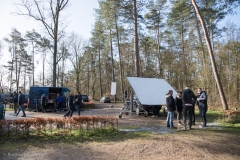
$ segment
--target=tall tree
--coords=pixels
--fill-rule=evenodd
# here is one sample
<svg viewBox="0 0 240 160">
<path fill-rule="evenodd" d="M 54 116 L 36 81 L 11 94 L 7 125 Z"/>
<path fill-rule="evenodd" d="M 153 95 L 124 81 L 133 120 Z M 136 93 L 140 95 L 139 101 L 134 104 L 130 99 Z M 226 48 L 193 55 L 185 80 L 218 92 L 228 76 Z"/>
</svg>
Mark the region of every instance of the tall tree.
<svg viewBox="0 0 240 160">
<path fill-rule="evenodd" d="M 24 37 L 23 39 L 20 32 L 15 29 L 12 29 L 12 31 L 10 35 L 9 34 L 10 38 L 4 38 L 4 40 L 8 43 L 9 47 L 9 51 L 11 55 L 11 60 L 9 61 L 8 62 L 9 65 L 8 66 L 4 66 L 10 70 L 10 92 L 12 92 L 13 86 L 12 86 L 14 82 L 16 84 L 16 88 L 18 92 L 19 84 L 20 70 L 21 72 L 22 56 L 27 53 L 26 52 L 25 49 L 26 45 Z M 15 72 L 15 78 L 14 80 L 13 75 Z"/>
<path fill-rule="evenodd" d="M 163 32 L 164 24 L 164 18 L 166 15 L 166 7 L 167 9 L 166 2 L 168 1 L 164 0 L 156 0 L 158 1 L 151 0 L 148 6 L 147 5 L 147 9 L 149 9 L 149 13 L 148 11 L 144 16 L 144 18 L 146 21 L 147 28 L 151 31 L 153 31 L 155 35 L 154 34 L 155 40 L 157 45 L 154 46 L 156 46 L 158 63 L 155 65 L 159 67 L 159 77 L 162 78 L 163 78 L 163 62 L 161 50 L 164 47 L 161 47 L 162 40 L 162 36 L 161 32 Z"/>
<path fill-rule="evenodd" d="M 92 31 L 93 38 L 92 36 L 91 40 L 93 48 L 95 48 L 96 51 L 98 56 L 97 60 L 98 60 L 99 83 L 99 89 L 100 97 L 104 96 L 103 95 L 102 77 L 102 69 L 101 56 L 102 50 L 104 47 L 104 41 L 105 37 L 104 30 L 104 25 L 102 21 L 98 18 L 96 22 Z"/>
<path fill-rule="evenodd" d="M 37 45 L 37 43 L 41 37 L 42 36 L 33 29 L 30 33 L 30 31 L 27 31 L 26 35 L 25 33 L 25 39 L 30 42 L 32 49 L 32 85 L 34 86 L 35 77 L 34 75 L 35 71 L 35 67 L 34 63 L 35 65 L 34 59 L 35 55 L 34 57 L 35 53 L 35 49 Z"/>
<path fill-rule="evenodd" d="M 42 86 L 45 86 L 45 65 L 47 53 L 48 49 L 49 51 L 52 47 L 52 46 L 50 42 L 50 40 L 46 39 L 48 38 L 43 37 L 38 41 L 37 42 L 37 47 L 39 52 L 41 53 L 42 57 Z"/>
<path fill-rule="evenodd" d="M 75 82 L 76 91 L 79 92 L 81 91 L 80 75 L 82 71 L 82 66 L 84 49 L 85 45 L 85 40 L 81 37 L 74 33 L 72 33 L 69 39 L 69 45 L 68 49 L 69 55 L 68 57 L 72 64 L 74 69 L 74 75 L 76 83 Z"/>
<path fill-rule="evenodd" d="M 53 39 L 53 50 L 54 48 L 53 55 L 53 70 L 52 85 L 56 87 L 56 79 L 57 71 L 56 69 L 57 65 L 58 43 L 63 34 L 64 26 L 63 29 L 60 29 L 60 24 L 61 24 L 65 21 L 61 21 L 60 17 L 60 13 L 66 8 L 69 1 L 70 0 L 51 0 L 47 1 L 29 0 L 21 0 L 21 3 L 14 3 L 18 6 L 19 6 L 25 10 L 25 12 L 20 9 L 15 13 L 18 15 L 28 16 L 42 23 L 50 37 Z"/>
<path fill-rule="evenodd" d="M 228 106 L 225 96 L 218 73 L 216 66 L 215 59 L 213 53 L 213 52 L 210 41 L 206 26 L 204 20 L 201 15 L 201 13 L 200 13 L 197 5 L 195 1 L 196 0 L 192 0 L 192 3 L 198 16 L 202 26 L 204 32 L 204 36 L 206 40 L 207 45 L 210 58 L 212 66 L 213 72 L 218 88 L 222 104 L 223 108 L 223 109 L 227 110 L 228 108 Z"/>
</svg>

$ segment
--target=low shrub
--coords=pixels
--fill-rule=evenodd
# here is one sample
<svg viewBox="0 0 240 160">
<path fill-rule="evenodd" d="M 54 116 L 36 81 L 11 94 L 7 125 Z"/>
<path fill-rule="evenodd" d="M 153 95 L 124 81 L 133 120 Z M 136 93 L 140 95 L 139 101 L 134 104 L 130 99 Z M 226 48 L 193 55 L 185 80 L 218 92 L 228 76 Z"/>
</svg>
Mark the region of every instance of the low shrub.
<svg viewBox="0 0 240 160">
<path fill-rule="evenodd" d="M 86 108 L 95 108 L 95 103 L 91 102 L 83 102 L 83 107 Z"/>
<path fill-rule="evenodd" d="M 70 118 L 41 118 L 43 117 L 30 118 L 14 120 L 1 120 L 0 123 L 0 136 L 3 137 L 14 137 L 19 135 L 23 135 L 27 137 L 33 135 L 42 135 L 40 134 L 49 135 L 61 135 L 65 136 L 67 134 L 71 134 L 72 131 L 81 133 L 83 132 L 87 132 L 100 129 L 107 129 L 112 128 L 113 130 L 117 129 L 118 122 L 117 118 L 115 118 L 107 116 L 74 116 Z"/>
</svg>

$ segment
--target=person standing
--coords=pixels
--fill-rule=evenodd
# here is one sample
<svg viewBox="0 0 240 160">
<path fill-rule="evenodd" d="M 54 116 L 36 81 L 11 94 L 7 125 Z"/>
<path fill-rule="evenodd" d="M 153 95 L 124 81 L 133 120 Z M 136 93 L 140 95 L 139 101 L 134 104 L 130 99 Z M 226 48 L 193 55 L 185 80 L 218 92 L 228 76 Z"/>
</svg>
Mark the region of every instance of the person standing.
<svg viewBox="0 0 240 160">
<path fill-rule="evenodd" d="M 73 99 L 74 99 L 73 92 L 70 92 L 69 96 L 68 96 L 67 100 L 68 112 L 63 116 L 66 117 L 67 116 L 72 117 L 74 108 Z"/>
<path fill-rule="evenodd" d="M 14 115 L 18 114 L 17 113 L 18 101 L 18 96 L 17 92 L 14 92 L 13 97 L 14 111 Z"/>
<path fill-rule="evenodd" d="M 170 90 L 169 91 L 166 95 L 166 106 L 168 111 L 167 114 L 167 116 L 166 123 L 167 127 L 173 128 L 171 129 L 176 128 L 173 123 L 174 115 L 175 109 L 176 111 L 175 102 L 173 96 L 172 97 L 173 92 L 174 91 Z"/>
<path fill-rule="evenodd" d="M 23 113 L 24 114 L 20 117 L 26 117 L 26 115 L 24 109 L 24 105 L 25 97 L 21 92 L 20 90 L 19 93 L 18 98 L 18 102 L 19 108 L 17 114 L 16 115 L 17 117 L 20 111 L 21 109 Z"/>
<path fill-rule="evenodd" d="M 41 101 L 42 111 L 44 113 L 46 113 L 46 97 L 44 93 L 41 97 Z"/>
<path fill-rule="evenodd" d="M 178 92 L 177 97 L 176 95 L 175 102 L 176 106 L 177 114 L 178 125 L 182 125 L 181 119 L 182 119 L 183 104 L 182 99 L 182 92 Z"/>
<path fill-rule="evenodd" d="M 77 110 L 79 117 L 80 115 L 80 109 L 82 106 L 82 97 L 79 91 L 76 96 L 76 100 L 75 103 Z"/>
<path fill-rule="evenodd" d="M 183 110 L 183 124 L 184 126 L 182 130 L 184 130 L 185 132 L 186 128 L 186 118 L 188 112 L 189 115 L 189 129 L 191 129 L 192 125 L 192 115 L 193 111 L 192 100 L 195 99 L 196 99 L 196 98 L 192 90 L 187 87 L 186 86 L 185 90 L 183 90 L 182 94 Z"/>
<path fill-rule="evenodd" d="M 57 104 L 58 109 L 57 107 L 58 111 L 61 111 L 62 109 L 62 102 L 63 100 L 61 94 L 57 94 L 57 100 L 56 98 Z"/>
<path fill-rule="evenodd" d="M 198 127 L 202 128 L 206 127 L 207 120 L 206 119 L 206 113 L 208 109 L 207 100 L 207 95 L 205 91 L 202 91 L 202 88 L 199 88 L 198 91 L 199 95 L 197 99 L 200 111 L 201 116 L 202 118 L 203 124 Z"/>
</svg>

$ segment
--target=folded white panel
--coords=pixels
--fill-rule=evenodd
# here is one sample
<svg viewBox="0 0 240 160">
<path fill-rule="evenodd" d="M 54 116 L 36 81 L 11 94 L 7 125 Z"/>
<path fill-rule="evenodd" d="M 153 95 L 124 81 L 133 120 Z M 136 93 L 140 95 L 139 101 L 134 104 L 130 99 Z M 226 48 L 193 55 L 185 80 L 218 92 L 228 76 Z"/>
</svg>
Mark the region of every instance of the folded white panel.
<svg viewBox="0 0 240 160">
<path fill-rule="evenodd" d="M 173 88 L 167 81 L 163 79 L 154 78 L 150 78 L 132 77 L 127 77 L 128 80 L 138 98 L 142 105 L 165 105 L 166 103 L 166 94 L 167 94 L 169 90 L 173 90 L 173 96 L 175 97 L 177 93 Z"/>
</svg>

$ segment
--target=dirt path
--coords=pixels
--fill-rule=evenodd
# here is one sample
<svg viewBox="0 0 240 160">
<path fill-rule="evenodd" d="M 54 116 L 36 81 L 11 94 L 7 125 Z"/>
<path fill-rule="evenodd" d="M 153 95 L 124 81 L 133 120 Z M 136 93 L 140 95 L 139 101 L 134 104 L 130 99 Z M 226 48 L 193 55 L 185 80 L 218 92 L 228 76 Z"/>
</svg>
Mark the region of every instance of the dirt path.
<svg viewBox="0 0 240 160">
<path fill-rule="evenodd" d="M 240 135 L 223 133 L 224 132 L 217 132 L 205 130 L 201 130 L 194 126 L 195 129 L 191 131 L 181 131 L 171 134 L 157 134 L 147 139 L 147 138 L 126 139 L 121 141 L 99 142 L 80 143 L 68 144 L 62 144 L 58 143 L 54 144 L 44 144 L 40 147 L 30 146 L 26 147 L 19 145 L 16 150 L 9 150 L 0 147 L 0 159 L 7 160 L 17 159 L 32 160 L 63 160 L 70 159 L 75 160 L 79 159 L 84 160 L 139 160 L 143 159 L 148 160 L 167 160 L 176 159 L 180 160 L 184 159 L 199 160 L 240 160 Z M 165 125 L 165 119 L 164 114 L 157 118 L 139 116 L 135 115 L 131 116 L 124 115 L 122 119 L 119 119 L 119 127 L 128 126 L 141 126 L 139 127 L 156 125 L 163 126 Z M 118 117 L 118 114 L 121 106 L 116 106 L 115 110 L 109 108 L 111 104 L 98 104 L 96 109 L 83 111 L 83 115 L 105 115 L 110 115 Z"/>
<path fill-rule="evenodd" d="M 27 148 L 21 147 L 14 151 L 2 151 L 0 159 L 9 160 L 14 159 L 39 160 L 43 159 L 48 160 L 64 160 L 68 159 L 95 160 L 138 160 L 143 159 L 152 160 L 187 159 L 200 160 L 204 159 L 209 160 L 238 160 L 240 157 L 240 137 L 221 133 L 217 133 L 205 134 L 204 132 L 194 133 L 187 132 L 183 134 L 167 134 L 155 135 L 149 139 L 131 139 L 122 141 L 110 142 L 101 142 L 103 143 L 94 142 L 83 144 L 78 143 L 70 144 L 51 144 L 45 145 L 42 148 L 31 146 Z"/>
</svg>

